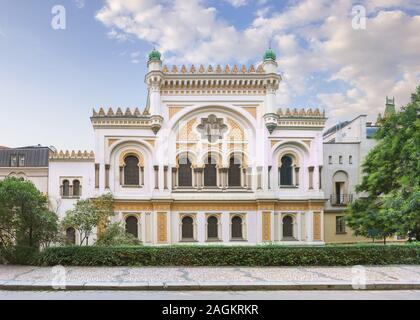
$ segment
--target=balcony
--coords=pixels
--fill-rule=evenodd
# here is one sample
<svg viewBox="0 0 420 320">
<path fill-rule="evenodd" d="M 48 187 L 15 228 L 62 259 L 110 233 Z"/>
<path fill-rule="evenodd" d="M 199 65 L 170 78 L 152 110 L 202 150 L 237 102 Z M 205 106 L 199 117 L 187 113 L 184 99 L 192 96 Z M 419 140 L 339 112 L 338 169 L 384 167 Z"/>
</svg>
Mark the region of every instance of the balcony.
<svg viewBox="0 0 420 320">
<path fill-rule="evenodd" d="M 330 202 L 332 206 L 346 206 L 353 201 L 353 195 L 351 194 L 339 194 L 341 195 L 335 194 L 331 194 L 330 197 Z"/>
</svg>

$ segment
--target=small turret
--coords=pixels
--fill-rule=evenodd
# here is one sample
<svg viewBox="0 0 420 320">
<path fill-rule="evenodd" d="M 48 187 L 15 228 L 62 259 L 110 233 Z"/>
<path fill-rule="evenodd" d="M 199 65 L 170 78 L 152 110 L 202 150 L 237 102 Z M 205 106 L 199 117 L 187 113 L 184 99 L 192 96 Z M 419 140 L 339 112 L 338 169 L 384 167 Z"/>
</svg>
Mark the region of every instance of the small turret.
<svg viewBox="0 0 420 320">
<path fill-rule="evenodd" d="M 149 61 L 156 60 L 156 61 L 160 61 L 161 59 L 161 53 L 154 48 L 149 54 Z"/>
<path fill-rule="evenodd" d="M 263 60 L 264 61 L 276 61 L 276 53 L 270 48 L 264 53 Z"/>
<path fill-rule="evenodd" d="M 395 98 L 393 97 L 392 99 L 387 96 L 386 99 L 386 103 L 385 108 L 384 117 L 387 117 L 392 115 L 396 113 L 395 102 Z"/>
<path fill-rule="evenodd" d="M 149 54 L 148 67 L 148 71 L 159 71 L 162 69 L 162 65 L 161 54 L 159 51 L 154 48 Z"/>
<path fill-rule="evenodd" d="M 277 73 L 277 71 L 278 65 L 276 61 L 277 57 L 275 52 L 270 48 L 265 51 L 263 58 L 263 68 L 265 73 Z"/>
</svg>

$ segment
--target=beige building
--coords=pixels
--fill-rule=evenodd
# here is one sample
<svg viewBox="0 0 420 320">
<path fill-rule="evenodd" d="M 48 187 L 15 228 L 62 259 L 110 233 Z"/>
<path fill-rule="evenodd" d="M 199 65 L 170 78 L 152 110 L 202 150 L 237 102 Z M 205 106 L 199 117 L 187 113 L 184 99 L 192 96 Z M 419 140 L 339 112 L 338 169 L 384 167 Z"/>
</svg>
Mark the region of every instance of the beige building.
<svg viewBox="0 0 420 320">
<path fill-rule="evenodd" d="M 0 180 L 10 176 L 20 177 L 33 182 L 36 187 L 44 194 L 48 194 L 48 158 L 51 150 L 49 147 L 39 146 L 34 146 L 15 148 L 0 147 Z"/>
<path fill-rule="evenodd" d="M 344 217 L 346 214 L 347 205 L 362 195 L 355 193 L 356 186 L 362 182 L 362 165 L 365 158 L 369 152 L 377 143 L 373 136 L 378 129 L 378 125 L 367 122 L 367 115 L 361 115 L 352 120 L 340 123 L 324 132 L 323 137 L 323 143 L 324 163 L 322 171 L 322 188 L 327 198 L 325 205 L 324 216 L 325 243 L 349 243 L 371 241 L 373 240 L 361 237 L 356 237 L 351 229 L 345 224 Z M 385 115 L 395 112 L 394 100 L 387 98 L 386 102 Z"/>
</svg>

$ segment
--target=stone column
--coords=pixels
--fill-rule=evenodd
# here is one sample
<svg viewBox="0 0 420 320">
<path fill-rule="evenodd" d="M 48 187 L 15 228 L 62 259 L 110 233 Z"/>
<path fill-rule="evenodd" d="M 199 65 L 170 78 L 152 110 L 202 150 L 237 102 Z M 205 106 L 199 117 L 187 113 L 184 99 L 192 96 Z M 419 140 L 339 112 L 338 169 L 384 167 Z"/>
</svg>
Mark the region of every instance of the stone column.
<svg viewBox="0 0 420 320">
<path fill-rule="evenodd" d="M 155 189 L 159 189 L 159 166 L 155 165 L 154 167 L 155 183 Z"/>
<path fill-rule="evenodd" d="M 172 189 L 176 189 L 177 187 L 176 178 L 177 180 L 177 169 L 178 168 L 174 167 L 172 169 Z"/>
<path fill-rule="evenodd" d="M 295 167 L 295 186 L 298 187 L 300 183 L 299 178 L 300 169 L 299 167 Z"/>
<path fill-rule="evenodd" d="M 168 188 L 168 166 L 164 166 L 164 189 L 167 190 Z"/>
<path fill-rule="evenodd" d="M 107 164 L 105 166 L 105 188 L 108 189 L 109 189 L 110 185 L 109 181 L 110 177 L 109 176 L 110 170 L 110 166 L 111 165 Z"/>
</svg>

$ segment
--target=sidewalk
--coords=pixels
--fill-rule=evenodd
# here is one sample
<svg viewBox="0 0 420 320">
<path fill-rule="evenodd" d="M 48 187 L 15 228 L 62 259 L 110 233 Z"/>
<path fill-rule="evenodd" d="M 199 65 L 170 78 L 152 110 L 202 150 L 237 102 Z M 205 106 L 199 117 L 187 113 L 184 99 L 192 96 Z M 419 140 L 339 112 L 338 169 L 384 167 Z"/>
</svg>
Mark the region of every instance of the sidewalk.
<svg viewBox="0 0 420 320">
<path fill-rule="evenodd" d="M 378 290 L 420 290 L 420 266 L 402 266 L 336 267 L 64 267 L 0 266 L 0 290 L 51 290 L 58 286 L 70 290 L 217 290 L 351 290 L 356 288 L 351 283 L 360 284 L 359 289 Z"/>
</svg>

